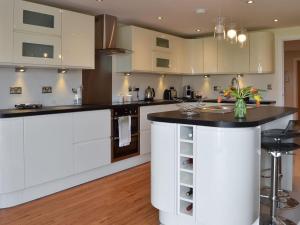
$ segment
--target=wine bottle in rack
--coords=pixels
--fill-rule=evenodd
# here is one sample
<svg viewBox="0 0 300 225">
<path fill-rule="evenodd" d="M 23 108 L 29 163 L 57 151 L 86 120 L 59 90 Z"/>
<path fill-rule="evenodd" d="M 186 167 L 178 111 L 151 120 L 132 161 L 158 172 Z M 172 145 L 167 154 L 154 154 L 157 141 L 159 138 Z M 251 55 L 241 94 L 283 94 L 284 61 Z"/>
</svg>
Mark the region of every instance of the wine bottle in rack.
<svg viewBox="0 0 300 225">
<path fill-rule="evenodd" d="M 191 211 L 193 208 L 193 204 L 192 203 L 190 204 L 186 207 L 186 211 Z"/>
<path fill-rule="evenodd" d="M 186 196 L 192 196 L 193 194 L 193 190 L 194 189 L 190 188 L 189 191 L 186 192 Z"/>
<path fill-rule="evenodd" d="M 189 158 L 191 159 L 184 160 L 182 163 L 182 165 L 183 165 L 193 164 L 193 159 Z"/>
</svg>

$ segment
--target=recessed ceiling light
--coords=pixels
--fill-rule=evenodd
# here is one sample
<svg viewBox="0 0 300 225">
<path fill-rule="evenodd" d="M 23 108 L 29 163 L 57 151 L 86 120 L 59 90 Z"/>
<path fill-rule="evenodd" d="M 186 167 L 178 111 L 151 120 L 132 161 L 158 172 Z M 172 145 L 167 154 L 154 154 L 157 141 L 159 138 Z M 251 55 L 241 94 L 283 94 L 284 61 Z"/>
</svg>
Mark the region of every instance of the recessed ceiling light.
<svg viewBox="0 0 300 225">
<path fill-rule="evenodd" d="M 255 2 L 252 0 L 248 0 L 247 3 L 249 4 L 253 4 Z"/>
<path fill-rule="evenodd" d="M 163 20 L 163 17 L 162 16 L 158 16 L 157 19 L 159 20 Z"/>
<path fill-rule="evenodd" d="M 202 14 L 206 13 L 206 9 L 201 8 L 197 8 L 199 9 L 196 9 L 196 13 L 198 14 Z"/>
<path fill-rule="evenodd" d="M 278 19 L 274 19 L 274 22 L 278 22 L 279 20 Z"/>
<path fill-rule="evenodd" d="M 195 29 L 196 32 L 201 32 L 201 29 L 197 28 L 199 29 Z"/>
<path fill-rule="evenodd" d="M 103 2 L 105 0 L 95 0 L 98 2 Z"/>
</svg>

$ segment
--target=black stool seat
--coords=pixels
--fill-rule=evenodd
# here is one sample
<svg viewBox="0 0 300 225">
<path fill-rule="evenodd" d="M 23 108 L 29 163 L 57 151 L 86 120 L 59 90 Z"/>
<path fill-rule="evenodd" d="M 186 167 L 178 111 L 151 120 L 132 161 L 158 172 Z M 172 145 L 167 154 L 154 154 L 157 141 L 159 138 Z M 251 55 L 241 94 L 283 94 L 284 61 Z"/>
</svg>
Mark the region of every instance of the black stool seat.
<svg viewBox="0 0 300 225">
<path fill-rule="evenodd" d="M 282 140 L 284 139 L 288 139 L 293 138 L 300 137 L 300 132 L 299 130 L 295 130 L 277 129 L 272 129 L 270 130 L 262 131 L 262 137 L 265 138 L 278 138 Z"/>
<path fill-rule="evenodd" d="M 261 147 L 267 151 L 286 152 L 294 151 L 298 149 L 300 149 L 300 145 L 295 143 L 287 143 L 265 142 L 266 143 L 261 143 Z"/>
</svg>

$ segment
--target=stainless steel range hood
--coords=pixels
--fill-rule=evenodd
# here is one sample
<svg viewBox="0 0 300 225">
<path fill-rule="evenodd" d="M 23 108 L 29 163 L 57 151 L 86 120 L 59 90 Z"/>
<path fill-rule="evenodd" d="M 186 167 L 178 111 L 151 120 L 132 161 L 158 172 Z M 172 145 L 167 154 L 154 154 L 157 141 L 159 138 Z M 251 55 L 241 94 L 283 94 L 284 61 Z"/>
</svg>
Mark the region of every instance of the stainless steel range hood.
<svg viewBox="0 0 300 225">
<path fill-rule="evenodd" d="M 131 53 L 131 51 L 126 49 L 118 48 L 116 46 L 117 23 L 117 18 L 114 16 L 103 14 L 105 15 L 102 15 L 96 16 L 95 33 L 95 42 L 96 50 L 107 54 L 109 55 L 114 54 L 120 54 Z"/>
</svg>

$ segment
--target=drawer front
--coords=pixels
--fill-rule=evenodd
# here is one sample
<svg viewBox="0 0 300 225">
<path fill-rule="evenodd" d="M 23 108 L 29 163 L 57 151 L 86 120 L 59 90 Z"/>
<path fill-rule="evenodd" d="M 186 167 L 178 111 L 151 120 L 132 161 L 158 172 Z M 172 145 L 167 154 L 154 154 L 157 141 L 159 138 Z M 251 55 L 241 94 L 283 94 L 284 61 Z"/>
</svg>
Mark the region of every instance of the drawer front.
<svg viewBox="0 0 300 225">
<path fill-rule="evenodd" d="M 111 114 L 110 110 L 102 110 L 98 111 L 91 111 L 74 113 L 73 116 L 73 129 L 74 137 L 73 139 L 74 143 L 83 142 L 89 141 L 97 139 L 101 139 L 110 138 L 111 134 Z"/>
<path fill-rule="evenodd" d="M 106 139 L 102 140 L 97 140 L 78 144 L 74 145 L 75 159 L 75 172 L 77 173 L 86 171 L 100 167 L 105 165 L 110 164 L 111 158 L 111 143 L 110 139 Z"/>
<path fill-rule="evenodd" d="M 15 0 L 14 21 L 14 28 L 17 30 L 35 32 L 52 35 L 61 35 L 61 10 L 57 8 L 47 6 L 20 0 Z"/>
<path fill-rule="evenodd" d="M 26 33 L 22 33 L 14 32 L 14 62 L 17 63 L 27 64 L 40 65 L 53 65 L 61 66 L 61 37 L 49 36 L 39 35 Z"/>
</svg>

